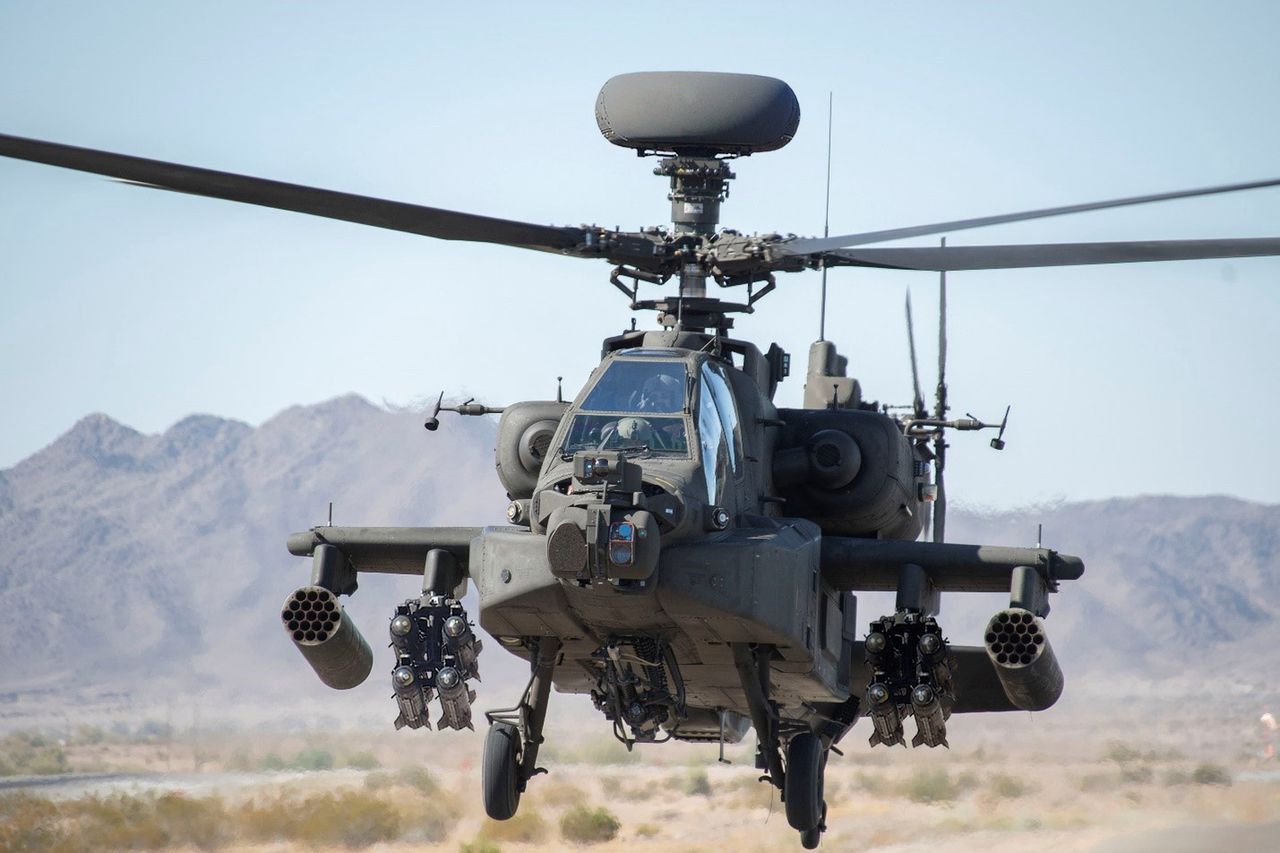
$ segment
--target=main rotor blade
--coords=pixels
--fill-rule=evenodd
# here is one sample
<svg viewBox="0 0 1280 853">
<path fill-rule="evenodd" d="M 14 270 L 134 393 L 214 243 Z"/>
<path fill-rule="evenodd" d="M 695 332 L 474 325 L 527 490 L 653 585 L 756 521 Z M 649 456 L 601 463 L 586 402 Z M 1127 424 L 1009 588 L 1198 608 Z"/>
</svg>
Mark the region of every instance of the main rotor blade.
<svg viewBox="0 0 1280 853">
<path fill-rule="evenodd" d="M 442 239 L 493 243 L 553 252 L 569 250 L 583 242 L 586 233 L 583 228 L 544 226 L 327 190 L 265 179 L 8 135 L 0 134 L 0 155 L 102 175 L 155 188 L 275 208 Z"/>
<path fill-rule="evenodd" d="M 843 235 L 820 239 L 802 239 L 791 241 L 777 248 L 791 254 L 811 254 L 849 247 L 912 237 L 939 234 L 954 231 L 1097 210 L 1270 187 L 1280 186 L 1279 178 L 1124 198 L 931 224 Z"/>
<path fill-rule="evenodd" d="M 1280 256 L 1280 238 L 1261 238 L 1011 245 L 892 248 L 872 247 L 826 252 L 820 256 L 828 265 L 917 270 L 974 270 L 1043 267 L 1222 258 Z"/>
<path fill-rule="evenodd" d="M 945 420 L 948 408 L 947 401 L 946 369 L 947 355 L 947 288 L 946 271 L 942 270 L 939 275 L 939 313 L 938 336 L 938 367 L 935 400 L 936 404 L 935 417 L 940 420 Z M 940 239 L 940 247 L 946 248 L 946 237 Z"/>
<path fill-rule="evenodd" d="M 905 305 L 907 330 L 910 354 L 910 358 L 913 386 L 913 413 L 915 418 L 922 418 L 927 416 L 920 384 L 915 342 L 910 292 L 909 288 L 906 293 Z"/>
<path fill-rule="evenodd" d="M 946 375 L 947 347 L 947 291 L 946 270 L 939 273 L 939 326 L 938 349 L 938 377 L 935 400 L 935 418 L 945 420 L 948 409 Z M 934 442 L 936 481 L 937 492 L 931 518 L 932 537 L 934 542 L 940 543 L 945 541 L 946 493 L 944 474 L 946 461 L 946 439 L 945 430 L 939 430 Z M 942 237 L 940 247 L 946 247 L 946 238 Z"/>
</svg>

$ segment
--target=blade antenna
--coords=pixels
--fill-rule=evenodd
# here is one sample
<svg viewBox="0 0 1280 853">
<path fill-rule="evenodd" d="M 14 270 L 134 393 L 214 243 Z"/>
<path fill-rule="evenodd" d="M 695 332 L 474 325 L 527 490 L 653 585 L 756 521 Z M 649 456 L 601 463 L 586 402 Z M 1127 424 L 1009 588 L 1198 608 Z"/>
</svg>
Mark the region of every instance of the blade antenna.
<svg viewBox="0 0 1280 853">
<path fill-rule="evenodd" d="M 939 332 L 938 355 L 938 382 L 936 392 L 935 418 L 940 421 L 945 420 L 948 409 L 947 388 L 945 374 L 947 355 L 947 309 L 946 270 L 940 272 L 939 291 Z M 937 543 L 945 542 L 946 495 L 944 477 L 946 450 L 945 430 L 940 429 L 935 436 L 935 463 L 937 494 L 932 515 L 933 522 L 932 527 L 933 541 Z M 946 238 L 942 237 L 940 246 L 945 247 Z"/>
<path fill-rule="evenodd" d="M 910 290 L 906 290 L 905 308 L 913 387 L 913 417 L 920 419 L 928 417 L 920 384 L 916 350 Z"/>
<path fill-rule="evenodd" d="M 829 92 L 827 165 L 824 218 L 824 239 L 829 236 L 829 218 L 831 179 L 832 143 L 833 92 Z M 825 319 L 827 299 L 827 266 L 824 258 L 821 262 L 821 289 L 820 330 L 819 341 L 825 340 Z"/>
</svg>

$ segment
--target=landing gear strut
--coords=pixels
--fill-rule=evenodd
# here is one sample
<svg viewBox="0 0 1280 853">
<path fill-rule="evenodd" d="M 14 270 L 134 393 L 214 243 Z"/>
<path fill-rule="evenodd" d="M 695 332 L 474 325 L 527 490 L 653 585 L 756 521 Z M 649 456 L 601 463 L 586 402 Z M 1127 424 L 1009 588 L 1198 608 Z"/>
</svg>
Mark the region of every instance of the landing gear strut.
<svg viewBox="0 0 1280 853">
<path fill-rule="evenodd" d="M 511 708 L 492 711 L 486 715 L 491 725 L 485 741 L 482 770 L 482 784 L 486 814 L 494 820 L 507 820 L 514 816 L 529 779 L 546 770 L 536 767 L 553 675 L 561 644 L 557 638 L 541 638 L 537 643 L 532 662 L 533 674 L 518 704 Z"/>
<path fill-rule="evenodd" d="M 735 661 L 757 735 L 758 746 L 757 767 L 769 771 L 763 778 L 781 789 L 789 825 L 801 832 L 801 841 L 805 849 L 816 849 L 825 830 L 824 777 L 828 746 L 818 734 L 805 730 L 792 735 L 787 745 L 785 767 L 782 756 L 780 722 L 776 707 L 770 698 L 769 659 L 771 647 L 742 644 L 735 644 L 733 648 Z"/>
</svg>

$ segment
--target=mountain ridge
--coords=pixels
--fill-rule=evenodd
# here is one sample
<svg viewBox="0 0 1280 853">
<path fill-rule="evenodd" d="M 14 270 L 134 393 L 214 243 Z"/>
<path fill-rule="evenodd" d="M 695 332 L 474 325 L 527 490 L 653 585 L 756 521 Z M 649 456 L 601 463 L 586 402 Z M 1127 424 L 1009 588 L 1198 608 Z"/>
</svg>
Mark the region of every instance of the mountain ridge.
<svg viewBox="0 0 1280 853">
<path fill-rule="evenodd" d="M 7 652 L 0 694 L 115 687 L 140 692 L 200 686 L 215 693 L 325 696 L 276 623 L 277 604 L 309 576 L 306 563 L 284 553 L 286 535 L 323 521 L 332 500 L 335 523 L 386 525 L 498 524 L 507 501 L 492 470 L 495 423 L 485 418 L 455 418 L 435 434 L 424 432 L 419 414 L 382 408 L 354 394 L 316 404 L 286 408 L 257 427 L 212 415 L 189 415 L 159 434 L 145 435 L 98 412 L 84 417 L 50 445 L 0 473 L 0 608 L 11 617 L 0 621 L 0 644 Z M 1054 597 L 1048 630 L 1070 676 L 1164 679 L 1190 678 L 1217 665 L 1225 678 L 1250 679 L 1248 649 L 1280 640 L 1280 506 L 1220 496 L 1150 496 L 1105 499 L 1002 512 L 951 510 L 951 540 L 1029 545 L 1042 522 L 1046 546 L 1085 557 L 1086 575 Z M 364 575 L 348 608 L 374 645 L 394 604 L 417 592 L 411 579 Z M 986 620 L 1008 597 L 946 595 L 940 620 L 956 642 L 977 642 Z M 490 644 L 481 667 L 518 674 L 516 662 Z M 892 605 L 875 594 L 860 597 L 860 624 Z"/>
</svg>

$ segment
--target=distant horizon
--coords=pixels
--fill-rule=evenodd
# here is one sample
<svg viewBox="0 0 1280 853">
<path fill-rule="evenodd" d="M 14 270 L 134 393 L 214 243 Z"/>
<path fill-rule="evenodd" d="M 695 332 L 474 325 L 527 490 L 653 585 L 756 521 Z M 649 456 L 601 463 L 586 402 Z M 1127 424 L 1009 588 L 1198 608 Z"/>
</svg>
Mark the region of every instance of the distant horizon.
<svg viewBox="0 0 1280 853">
<path fill-rule="evenodd" d="M 257 423 L 245 419 L 208 412 L 193 412 L 179 418 L 161 430 L 147 431 L 131 425 L 107 412 L 97 411 L 86 413 L 40 448 L 9 465 L 0 468 L 2 474 L 47 451 L 89 418 L 101 417 L 144 438 L 160 438 L 179 425 L 194 418 L 208 417 L 222 422 L 240 424 L 254 431 L 289 410 L 296 408 L 308 409 L 321 407 L 346 399 L 357 399 L 376 411 L 388 414 L 415 414 L 422 410 L 412 404 L 398 404 L 387 401 L 376 402 L 355 390 L 311 403 L 289 403 Z M 1280 506 L 1280 501 L 1262 501 L 1225 492 L 1209 492 L 1205 493 L 1145 492 L 1073 498 L 1067 497 L 1052 497 L 1015 505 L 1000 505 L 966 500 L 953 480 L 949 480 L 948 508 L 977 516 L 1024 514 L 1040 511 L 1047 512 L 1061 507 L 1118 500 L 1163 499 L 1193 500 L 1202 499 L 1224 499 L 1261 507 Z M 492 416 L 487 416 L 478 422 L 497 423 Z M 460 393 L 452 396 L 461 401 L 467 397 Z M 446 393 L 445 400 L 450 400 L 452 395 Z"/>
</svg>

